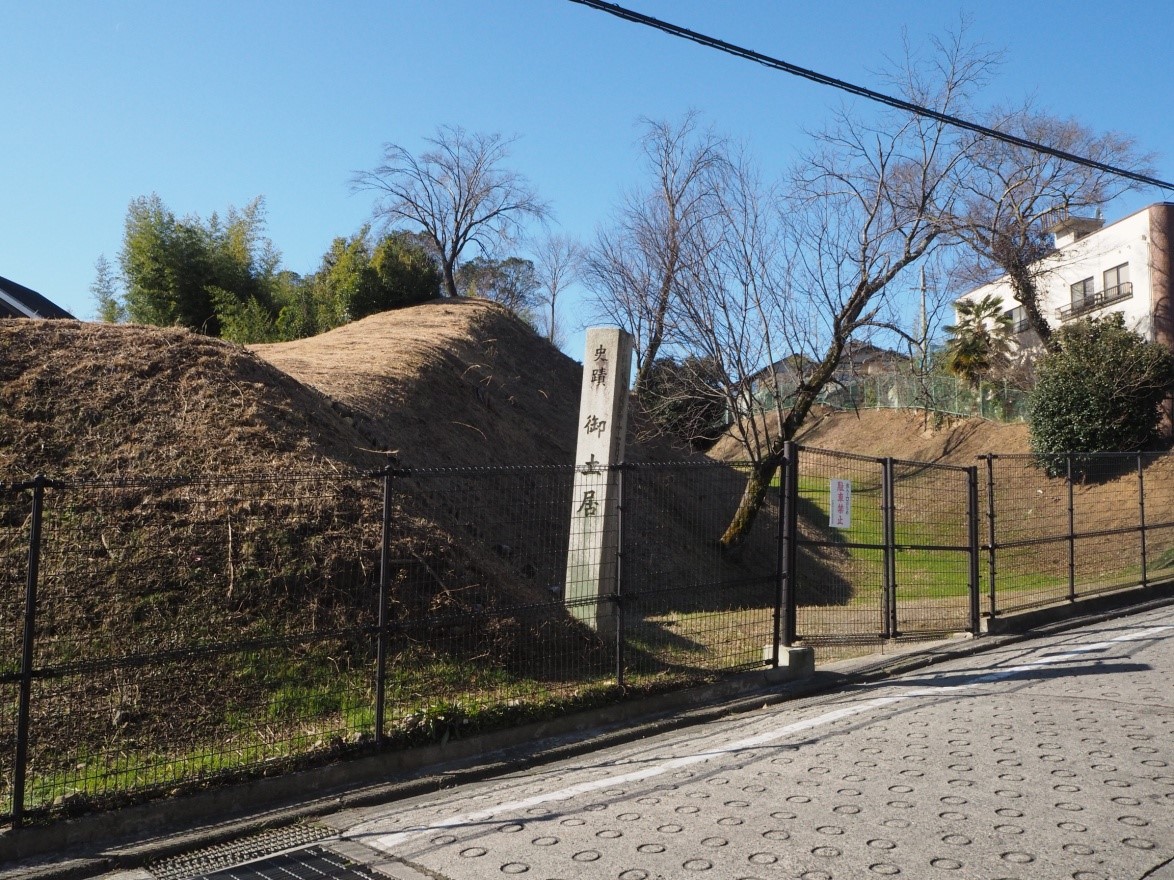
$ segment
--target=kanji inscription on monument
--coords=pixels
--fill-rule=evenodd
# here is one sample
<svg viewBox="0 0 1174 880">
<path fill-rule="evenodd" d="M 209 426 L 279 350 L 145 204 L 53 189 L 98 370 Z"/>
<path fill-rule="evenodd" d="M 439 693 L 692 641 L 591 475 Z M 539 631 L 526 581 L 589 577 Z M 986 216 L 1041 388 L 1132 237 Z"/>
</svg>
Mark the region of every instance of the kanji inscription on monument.
<svg viewBox="0 0 1174 880">
<path fill-rule="evenodd" d="M 616 591 L 619 514 L 619 471 L 614 467 L 623 461 L 626 428 L 628 387 L 632 349 L 632 336 L 617 328 L 592 328 L 587 331 L 576 456 L 576 473 L 572 505 L 565 594 L 571 614 L 601 633 L 610 632 L 615 624 L 614 605 L 608 598 Z"/>
</svg>

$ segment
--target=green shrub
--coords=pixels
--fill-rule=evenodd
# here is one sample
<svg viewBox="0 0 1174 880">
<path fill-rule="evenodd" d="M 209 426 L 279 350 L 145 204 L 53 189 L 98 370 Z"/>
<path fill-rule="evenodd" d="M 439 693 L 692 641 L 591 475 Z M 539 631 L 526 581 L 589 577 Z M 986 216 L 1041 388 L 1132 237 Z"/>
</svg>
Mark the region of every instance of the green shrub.
<svg viewBox="0 0 1174 880">
<path fill-rule="evenodd" d="M 1115 314 L 1099 318 L 1082 319 L 1062 328 L 1052 337 L 1057 347 L 1042 356 L 1037 365 L 1037 382 L 1028 406 L 1032 449 L 1041 465 L 1053 476 L 1065 471 L 1066 454 L 1130 451 L 1148 447 L 1156 439 L 1160 416 L 1159 405 L 1174 382 L 1174 357 L 1165 347 L 1147 341 L 1125 327 L 1123 316 Z"/>
</svg>

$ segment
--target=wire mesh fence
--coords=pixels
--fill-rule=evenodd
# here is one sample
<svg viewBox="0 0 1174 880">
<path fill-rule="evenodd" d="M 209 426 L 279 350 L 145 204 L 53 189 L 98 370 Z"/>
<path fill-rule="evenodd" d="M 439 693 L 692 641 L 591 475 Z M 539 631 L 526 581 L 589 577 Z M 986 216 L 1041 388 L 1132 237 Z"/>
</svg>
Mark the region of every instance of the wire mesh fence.
<svg viewBox="0 0 1174 880">
<path fill-rule="evenodd" d="M 1159 454 L 1142 454 L 1139 458 L 1139 482 L 1142 502 L 1139 508 L 1139 517 L 1144 525 L 1142 546 L 1145 562 L 1145 580 L 1162 580 L 1174 576 L 1174 480 L 1170 479 L 1168 465 L 1171 457 Z"/>
<path fill-rule="evenodd" d="M 977 469 L 901 461 L 887 463 L 891 471 L 893 523 L 893 606 L 898 612 L 892 626 L 893 635 L 937 634 L 976 627 L 978 610 L 974 600 L 977 588 Z"/>
<path fill-rule="evenodd" d="M 389 568 L 388 683 L 384 714 L 389 740 L 410 743 L 461 735 L 511 714 L 520 716 L 536 708 L 589 701 L 613 680 L 616 662 L 614 641 L 599 637 L 583 620 L 594 622 L 612 612 L 611 602 L 570 595 L 568 585 L 587 563 L 571 556 L 572 521 L 583 520 L 591 504 L 572 511 L 576 468 L 548 468 L 416 470 L 393 478 Z M 587 492 L 599 492 L 603 474 L 587 475 Z M 584 554 L 595 548 L 600 534 L 574 548 Z"/>
<path fill-rule="evenodd" d="M 1174 530 L 1173 456 L 1156 453 L 1113 454 L 1052 456 L 1045 468 L 1031 455 L 984 455 L 986 492 L 980 491 L 981 516 L 985 523 L 982 543 L 986 558 L 984 613 L 992 616 L 1090 596 L 1139 584 L 1143 585 L 1174 578 Z"/>
<path fill-rule="evenodd" d="M 64 483 L 45 490 L 40 530 L 37 594 L 32 616 L 32 643 L 25 764 L 28 773 L 21 806 L 33 811 L 85 801 L 111 802 L 127 791 L 156 790 L 234 772 L 245 765 L 287 764 L 313 743 L 333 743 L 362 733 L 365 696 L 373 686 L 368 632 L 375 623 L 372 573 L 377 571 L 377 532 L 355 526 L 373 519 L 377 531 L 379 496 L 361 481 L 335 478 L 175 482 Z M 5 593 L 5 618 L 17 613 L 18 595 Z"/>
<path fill-rule="evenodd" d="M 21 681 L 24 611 L 25 607 L 30 543 L 29 503 L 11 503 L 16 493 L 0 493 L 0 653 L 0 740 L 3 756 L 0 760 L 0 807 L 7 815 L 13 800 L 17 759 L 16 750 Z"/>
<path fill-rule="evenodd" d="M 230 779 L 269 774 L 362 751 L 432 743 L 772 663 L 776 644 L 810 644 L 821 661 L 900 639 L 977 629 L 982 571 L 981 613 L 992 615 L 1174 576 L 1174 458 L 1154 454 L 1074 461 L 1071 476 L 1050 477 L 1027 457 L 989 456 L 974 469 L 880 459 L 791 445 L 778 471 L 764 480 L 760 508 L 746 518 L 750 466 L 715 463 L 631 464 L 608 470 L 577 467 L 478 468 L 196 479 L 0 483 L 0 700 L 0 816 L 17 825 Z M 752 523 L 732 539 L 734 522 Z"/>
<path fill-rule="evenodd" d="M 771 491 L 736 553 L 723 551 L 721 540 L 741 500 L 748 476 L 746 466 L 670 466 L 650 464 L 632 466 L 624 471 L 624 529 L 621 596 L 626 649 L 625 666 L 634 675 L 656 675 L 672 670 L 699 672 L 737 669 L 763 665 L 763 646 L 771 643 L 776 611 L 779 564 L 779 499 L 777 487 Z"/>
<path fill-rule="evenodd" d="M 984 494 L 985 548 L 988 552 L 987 567 L 987 611 L 993 614 L 1055 601 L 1067 595 L 1067 551 L 1063 538 L 1068 530 L 1066 483 L 1049 478 L 1030 456 L 988 456 L 985 460 L 986 490 Z"/>
<path fill-rule="evenodd" d="M 798 527 L 796 569 L 797 611 L 797 634 L 806 642 L 818 647 L 844 642 L 876 642 L 887 634 L 890 617 L 886 607 L 891 598 L 888 590 L 883 460 L 837 452 L 800 448 L 793 457 L 797 462 L 797 508 Z"/>
<path fill-rule="evenodd" d="M 1085 596 L 1139 583 L 1144 579 L 1141 540 L 1139 460 L 1136 456 L 1096 456 L 1073 458 L 1071 479 L 1067 480 L 1072 489 L 1072 521 L 1074 534 L 1071 553 L 1073 590 L 1076 595 Z"/>
</svg>

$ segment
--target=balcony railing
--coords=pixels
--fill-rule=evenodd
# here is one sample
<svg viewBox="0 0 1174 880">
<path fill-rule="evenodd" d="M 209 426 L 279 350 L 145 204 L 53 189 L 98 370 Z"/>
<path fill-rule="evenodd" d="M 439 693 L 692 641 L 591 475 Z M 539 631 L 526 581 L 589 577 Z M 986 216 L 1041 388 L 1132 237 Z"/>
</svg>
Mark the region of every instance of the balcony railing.
<svg viewBox="0 0 1174 880">
<path fill-rule="evenodd" d="M 1119 301 L 1130 298 L 1132 294 L 1132 282 L 1124 282 L 1117 285 L 1084 297 L 1070 304 L 1059 309 L 1059 316 L 1061 320 L 1068 320 L 1086 314 L 1095 310 Z"/>
</svg>

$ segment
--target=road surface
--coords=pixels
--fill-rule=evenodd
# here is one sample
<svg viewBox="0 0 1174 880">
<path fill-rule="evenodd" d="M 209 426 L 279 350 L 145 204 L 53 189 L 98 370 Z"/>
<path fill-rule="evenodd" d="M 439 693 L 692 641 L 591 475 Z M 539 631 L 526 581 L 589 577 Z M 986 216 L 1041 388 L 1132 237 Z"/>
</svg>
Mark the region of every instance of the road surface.
<svg viewBox="0 0 1174 880">
<path fill-rule="evenodd" d="M 772 706 L 520 773 L 373 808 L 346 811 L 316 821 L 322 840 L 212 876 L 218 877 L 393 877 L 399 880 L 470 880 L 513 875 L 528 878 L 614 878 L 620 880 L 751 878 L 1001 878 L 1095 880 L 1174 877 L 1174 606 L 1005 646 L 886 681 Z"/>
</svg>

